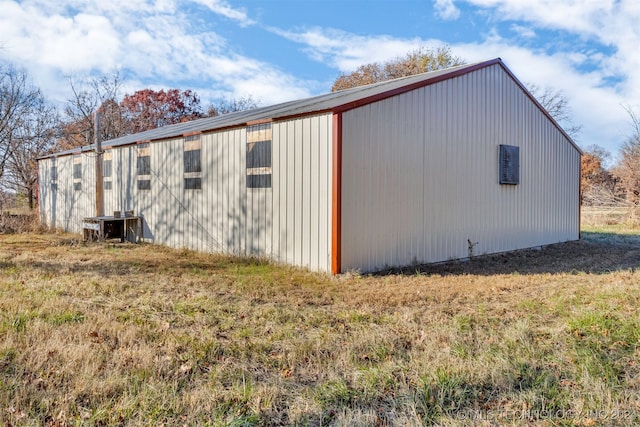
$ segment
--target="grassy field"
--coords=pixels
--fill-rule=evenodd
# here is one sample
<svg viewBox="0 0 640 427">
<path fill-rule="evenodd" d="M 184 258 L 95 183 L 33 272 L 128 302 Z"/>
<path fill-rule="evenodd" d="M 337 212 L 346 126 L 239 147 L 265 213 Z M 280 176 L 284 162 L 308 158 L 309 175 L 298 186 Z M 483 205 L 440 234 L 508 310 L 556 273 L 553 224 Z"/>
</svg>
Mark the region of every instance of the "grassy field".
<svg viewBox="0 0 640 427">
<path fill-rule="evenodd" d="M 385 275 L 331 277 L 292 268 L 145 245 L 115 244 L 82 244 L 76 236 L 57 234 L 0 235 L 0 425 L 217 425 L 222 426 L 285 425 L 413 426 L 424 425 L 514 425 L 559 426 L 632 425 L 640 423 L 640 240 L 637 230 L 615 225 L 588 225 L 581 241 Z"/>
</svg>

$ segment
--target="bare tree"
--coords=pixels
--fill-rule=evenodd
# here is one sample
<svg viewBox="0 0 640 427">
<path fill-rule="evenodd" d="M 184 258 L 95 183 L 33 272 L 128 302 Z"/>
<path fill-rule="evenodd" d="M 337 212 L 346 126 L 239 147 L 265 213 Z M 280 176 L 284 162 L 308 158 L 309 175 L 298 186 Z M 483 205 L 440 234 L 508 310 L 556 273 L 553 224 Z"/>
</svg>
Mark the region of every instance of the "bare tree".
<svg viewBox="0 0 640 427">
<path fill-rule="evenodd" d="M 629 116 L 632 128 L 632 132 L 623 144 L 620 151 L 620 158 L 618 163 L 613 172 L 619 177 L 626 192 L 626 198 L 628 203 L 635 205 L 640 205 L 640 119 L 631 106 L 624 106 Z"/>
<path fill-rule="evenodd" d="M 572 118 L 568 100 L 565 95 L 560 91 L 547 86 L 543 89 L 534 84 L 528 84 L 528 88 L 531 93 L 540 103 L 554 119 L 559 124 L 560 124 L 570 137 L 575 139 L 578 135 L 582 127 L 574 124 Z"/>
<path fill-rule="evenodd" d="M 255 100 L 250 94 L 244 97 L 227 99 L 220 99 L 208 106 L 207 113 L 207 117 L 212 117 L 233 112 L 244 111 L 254 109 L 259 106 L 259 101 Z"/>
<path fill-rule="evenodd" d="M 17 144 L 15 140 L 17 131 L 23 124 L 24 117 L 28 116 L 30 112 L 41 97 L 39 89 L 33 87 L 26 72 L 18 69 L 10 65 L 0 65 L 0 180 L 5 172 L 5 168 Z"/>
<path fill-rule="evenodd" d="M 461 65 L 465 63 L 463 59 L 452 54 L 450 48 L 445 46 L 434 49 L 422 47 L 406 54 L 406 55 L 384 63 L 372 63 L 363 65 L 359 67 L 353 72 L 339 76 L 334 83 L 331 91 L 337 91 L 396 78 L 409 76 L 430 71 Z"/>
<path fill-rule="evenodd" d="M 79 80 L 69 77 L 69 82 L 73 96 L 67 102 L 65 109 L 65 114 L 67 118 L 64 135 L 59 144 L 62 149 L 77 147 L 91 144 L 94 140 L 95 129 L 94 114 L 98 109 L 101 113 L 101 136 L 104 141 L 122 136 L 127 133 L 126 121 L 123 116 L 123 112 L 119 100 L 119 94 L 124 81 L 118 72 L 113 74 Z"/>
<path fill-rule="evenodd" d="M 623 195 L 620 190 L 620 179 L 615 176 L 606 169 L 605 165 L 611 154 L 600 146 L 594 145 L 585 149 L 581 161 L 581 200 L 584 205 L 591 206 L 614 206 L 619 204 L 624 201 Z"/>
<path fill-rule="evenodd" d="M 47 105 L 44 97 L 40 95 L 27 115 L 21 120 L 20 125 L 15 131 L 13 140 L 14 146 L 7 163 L 6 181 L 11 189 L 18 194 L 24 194 L 27 198 L 30 210 L 34 208 L 36 186 L 38 177 L 37 172 L 37 159 L 51 151 L 55 144 L 60 132 L 60 122 L 58 112 L 53 106 Z"/>
</svg>

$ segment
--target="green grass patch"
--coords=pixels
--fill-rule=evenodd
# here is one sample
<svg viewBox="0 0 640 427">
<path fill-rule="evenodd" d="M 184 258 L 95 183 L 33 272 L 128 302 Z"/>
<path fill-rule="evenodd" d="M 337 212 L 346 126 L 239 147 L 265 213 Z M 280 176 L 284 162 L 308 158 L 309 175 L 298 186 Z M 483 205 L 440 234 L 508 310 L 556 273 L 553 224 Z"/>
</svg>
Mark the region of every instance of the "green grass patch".
<svg viewBox="0 0 640 427">
<path fill-rule="evenodd" d="M 573 341 L 573 348 L 576 358 L 576 363 L 590 376 L 599 378 L 615 390 L 618 386 L 622 386 L 625 380 L 625 373 L 629 363 L 638 347 L 638 342 L 640 335 L 639 323 L 637 318 L 622 317 L 615 313 L 595 311 L 580 316 L 569 321 L 569 326 Z"/>
</svg>

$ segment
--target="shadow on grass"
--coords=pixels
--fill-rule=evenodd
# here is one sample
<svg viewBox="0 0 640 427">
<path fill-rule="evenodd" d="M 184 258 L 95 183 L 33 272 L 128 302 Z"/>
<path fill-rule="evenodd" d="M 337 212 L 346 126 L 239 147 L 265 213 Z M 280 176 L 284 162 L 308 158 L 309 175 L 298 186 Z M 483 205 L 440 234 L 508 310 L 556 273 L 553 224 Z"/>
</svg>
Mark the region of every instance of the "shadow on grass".
<svg viewBox="0 0 640 427">
<path fill-rule="evenodd" d="M 594 274 L 605 274 L 617 271 L 629 270 L 633 271 L 640 267 L 640 233 L 630 234 L 607 232 L 582 232 L 581 240 L 555 244 L 533 249 L 526 249 L 503 253 L 475 257 L 471 259 L 393 269 L 373 274 L 377 275 L 404 274 L 448 275 L 472 275 L 529 274 L 589 273 Z"/>
<path fill-rule="evenodd" d="M 68 259 L 64 257 L 46 258 L 36 261 L 31 260 L 27 263 L 28 267 L 37 269 L 46 274 L 71 274 L 94 273 L 103 277 L 124 276 L 130 274 L 161 273 L 173 276 L 194 275 L 251 276 L 267 274 L 278 268 L 265 259 L 227 255 L 201 253 L 184 249 L 173 249 L 158 245 L 148 244 L 115 243 L 111 242 L 100 243 L 75 240 L 59 240 L 52 246 L 60 246 L 67 250 L 76 251 L 75 259 Z"/>
<path fill-rule="evenodd" d="M 526 249 L 498 254 L 479 256 L 470 259 L 392 269 L 372 274 L 373 276 L 422 274 L 429 275 L 482 275 L 486 276 L 506 274 L 557 274 L 561 273 L 578 274 L 582 273 L 605 274 L 617 271 L 636 270 L 640 265 L 640 233 L 619 233 L 608 231 L 583 231 L 581 240 L 550 245 L 535 249 Z M 51 274 L 97 273 L 103 276 L 121 275 L 149 272 L 162 272 L 176 276 L 187 274 L 222 275 L 230 277 L 253 276 L 263 277 L 268 276 L 278 277 L 282 274 L 281 267 L 270 263 L 264 259 L 239 257 L 200 253 L 184 250 L 173 250 L 161 246 L 124 244 L 88 244 L 72 239 L 58 239 L 54 243 L 45 241 L 20 241 L 12 251 L 18 253 L 24 250 L 36 251 L 42 246 L 66 246 L 81 255 L 72 261 L 62 258 L 32 260 L 27 265 Z M 14 261 L 8 258 L 0 267 L 8 269 Z"/>
</svg>

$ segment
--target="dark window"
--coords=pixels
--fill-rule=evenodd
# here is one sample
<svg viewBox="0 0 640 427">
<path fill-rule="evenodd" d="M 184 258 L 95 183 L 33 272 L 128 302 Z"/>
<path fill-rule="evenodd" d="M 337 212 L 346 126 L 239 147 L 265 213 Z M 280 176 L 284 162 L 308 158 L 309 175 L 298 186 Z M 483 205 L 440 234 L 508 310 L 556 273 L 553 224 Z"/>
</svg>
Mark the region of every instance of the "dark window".
<svg viewBox="0 0 640 427">
<path fill-rule="evenodd" d="M 247 175 L 247 188 L 271 188 L 271 174 L 257 174 L 255 175 Z"/>
<path fill-rule="evenodd" d="M 246 168 L 271 167 L 271 139 L 266 141 L 260 141 L 247 144 Z"/>
<path fill-rule="evenodd" d="M 519 184 L 519 147 L 507 145 L 500 145 L 499 164 L 499 180 L 500 184 L 504 184 L 515 185 Z"/>
<path fill-rule="evenodd" d="M 74 159 L 73 166 L 73 177 L 74 191 L 80 191 L 82 187 L 81 183 L 82 175 L 82 167 L 81 160 L 80 156 L 76 156 Z"/>
<path fill-rule="evenodd" d="M 137 186 L 138 190 L 150 190 L 151 186 L 150 182 L 152 182 L 148 179 L 144 179 L 146 180 L 139 179 L 137 182 Z"/>
<path fill-rule="evenodd" d="M 272 146 L 272 134 L 271 123 L 262 123 L 247 127 L 246 134 L 247 141 L 246 154 L 246 184 L 247 188 L 271 188 Z"/>
<path fill-rule="evenodd" d="M 183 157 L 184 189 L 187 190 L 198 190 L 202 188 L 202 176 L 201 153 L 201 143 L 200 134 L 185 136 L 183 140 Z"/>
<path fill-rule="evenodd" d="M 202 179 L 198 177 L 196 178 L 184 178 L 184 188 L 187 189 L 201 189 L 202 185 L 201 180 Z"/>
<path fill-rule="evenodd" d="M 187 173 L 197 172 L 201 172 L 201 149 L 196 150 L 184 151 L 184 172 Z"/>
<path fill-rule="evenodd" d="M 150 156 L 141 156 L 137 157 L 137 174 L 140 175 L 150 175 L 151 173 L 150 162 Z"/>
<path fill-rule="evenodd" d="M 55 191 L 59 188 L 58 187 L 57 183 L 51 183 L 51 188 L 54 192 Z"/>
<path fill-rule="evenodd" d="M 57 179 L 57 168 L 56 166 L 52 166 L 51 169 L 51 179 L 52 181 L 56 181 Z"/>
<path fill-rule="evenodd" d="M 112 181 L 104 181 L 103 184 L 104 184 L 103 188 L 106 190 L 111 190 L 112 188 Z"/>
<path fill-rule="evenodd" d="M 106 177 L 111 177 L 112 175 L 112 160 L 110 159 L 108 160 L 104 160 L 103 163 L 103 176 Z"/>
</svg>

